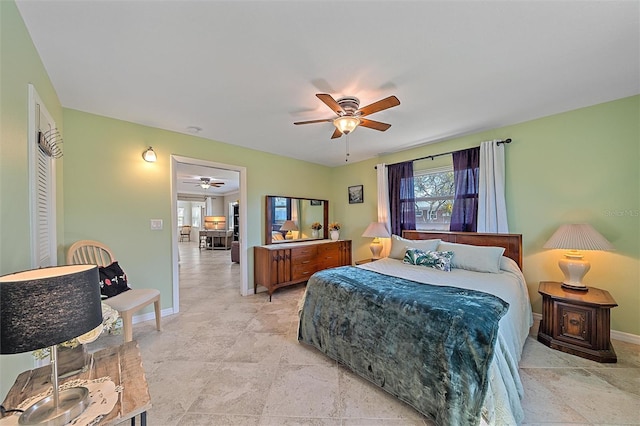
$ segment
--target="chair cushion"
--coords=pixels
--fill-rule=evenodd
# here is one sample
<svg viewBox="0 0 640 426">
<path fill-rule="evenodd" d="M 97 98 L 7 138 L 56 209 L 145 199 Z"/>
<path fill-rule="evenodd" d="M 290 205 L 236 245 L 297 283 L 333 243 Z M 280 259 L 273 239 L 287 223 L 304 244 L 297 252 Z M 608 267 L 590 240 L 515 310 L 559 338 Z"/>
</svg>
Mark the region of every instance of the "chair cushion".
<svg viewBox="0 0 640 426">
<path fill-rule="evenodd" d="M 158 289 L 141 289 L 135 288 L 107 299 L 103 301 L 117 311 L 126 311 L 134 308 L 151 301 L 155 297 L 161 295 Z"/>
</svg>

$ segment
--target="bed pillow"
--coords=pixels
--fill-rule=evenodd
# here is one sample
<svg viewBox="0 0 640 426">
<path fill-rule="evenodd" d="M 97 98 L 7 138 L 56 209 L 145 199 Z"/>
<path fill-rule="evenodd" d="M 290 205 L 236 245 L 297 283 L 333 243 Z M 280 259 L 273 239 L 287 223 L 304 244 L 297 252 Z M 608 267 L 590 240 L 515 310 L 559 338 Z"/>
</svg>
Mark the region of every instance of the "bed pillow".
<svg viewBox="0 0 640 426">
<path fill-rule="evenodd" d="M 408 247 L 418 248 L 424 251 L 435 251 L 441 241 L 440 239 L 420 240 L 409 240 L 396 235 L 392 235 L 391 240 L 391 249 L 388 257 L 400 260 L 404 260 L 405 253 Z"/>
<path fill-rule="evenodd" d="M 505 250 L 503 247 L 481 246 L 477 246 L 455 243 L 441 242 L 438 247 L 438 251 L 452 251 L 454 254 L 451 264 L 453 268 L 463 269 L 480 272 L 496 273 L 500 272 L 500 268 L 501 258 Z"/>
<path fill-rule="evenodd" d="M 451 260 L 454 254 L 450 251 L 446 252 L 434 251 L 425 251 L 415 248 L 407 247 L 403 261 L 405 263 L 421 266 L 429 267 L 447 272 L 451 271 Z"/>
</svg>

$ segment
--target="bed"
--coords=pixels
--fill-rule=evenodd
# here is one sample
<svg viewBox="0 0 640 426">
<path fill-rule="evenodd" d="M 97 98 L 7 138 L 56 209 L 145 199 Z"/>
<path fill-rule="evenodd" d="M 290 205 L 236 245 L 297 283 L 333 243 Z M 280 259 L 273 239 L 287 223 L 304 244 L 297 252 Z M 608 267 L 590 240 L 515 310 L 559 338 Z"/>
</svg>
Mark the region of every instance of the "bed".
<svg viewBox="0 0 640 426">
<path fill-rule="evenodd" d="M 520 400 L 524 394 L 517 367 L 533 319 L 527 289 L 521 270 L 521 235 L 406 231 L 402 237 L 393 236 L 391 252 L 388 258 L 354 267 L 348 266 L 321 271 L 311 277 L 300 305 L 298 338 L 301 343 L 311 345 L 373 383 L 407 403 L 440 425 L 517 424 L 524 420 Z M 430 259 L 423 264 L 425 253 L 437 257 L 436 267 Z"/>
</svg>

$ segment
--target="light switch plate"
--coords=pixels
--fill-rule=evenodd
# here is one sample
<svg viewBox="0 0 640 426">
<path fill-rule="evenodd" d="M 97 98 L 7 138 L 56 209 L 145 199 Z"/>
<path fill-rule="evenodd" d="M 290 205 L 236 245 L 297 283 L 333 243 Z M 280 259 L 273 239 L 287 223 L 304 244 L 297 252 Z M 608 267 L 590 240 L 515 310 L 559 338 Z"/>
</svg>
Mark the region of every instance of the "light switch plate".
<svg viewBox="0 0 640 426">
<path fill-rule="evenodd" d="M 151 219 L 150 222 L 150 226 L 151 230 L 162 230 L 163 228 L 163 220 L 161 219 Z"/>
</svg>

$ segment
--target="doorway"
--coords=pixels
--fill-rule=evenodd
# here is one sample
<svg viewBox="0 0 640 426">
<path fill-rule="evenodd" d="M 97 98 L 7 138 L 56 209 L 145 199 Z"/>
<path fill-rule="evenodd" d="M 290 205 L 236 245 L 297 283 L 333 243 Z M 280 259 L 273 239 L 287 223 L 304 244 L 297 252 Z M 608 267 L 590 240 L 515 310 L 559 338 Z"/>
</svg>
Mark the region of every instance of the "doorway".
<svg viewBox="0 0 640 426">
<path fill-rule="evenodd" d="M 240 266 L 240 294 L 244 296 L 251 294 L 248 283 L 247 253 L 246 242 L 247 218 L 245 206 L 247 205 L 246 174 L 246 167 L 220 163 L 200 159 L 171 155 L 171 198 L 172 202 L 171 215 L 172 230 L 178 230 L 178 197 L 181 187 L 184 187 L 183 181 L 189 181 L 178 178 L 181 168 L 197 167 L 206 168 L 210 175 L 218 175 L 225 176 L 218 181 L 225 181 L 223 185 L 218 185 L 217 191 L 203 192 L 212 188 L 213 180 L 207 188 L 207 182 L 201 182 L 197 179 L 203 176 L 190 176 L 195 182 L 188 182 L 195 190 L 196 195 L 201 193 L 204 201 L 207 194 L 224 194 L 224 190 L 220 190 L 225 184 L 231 186 L 232 175 L 237 177 L 237 201 L 240 207 L 237 218 L 239 228 L 238 235 Z M 179 232 L 172 232 L 172 236 L 173 306 L 174 313 L 179 312 L 179 257 L 178 252 Z M 226 190 L 228 194 L 234 193 L 233 188 Z"/>
</svg>

